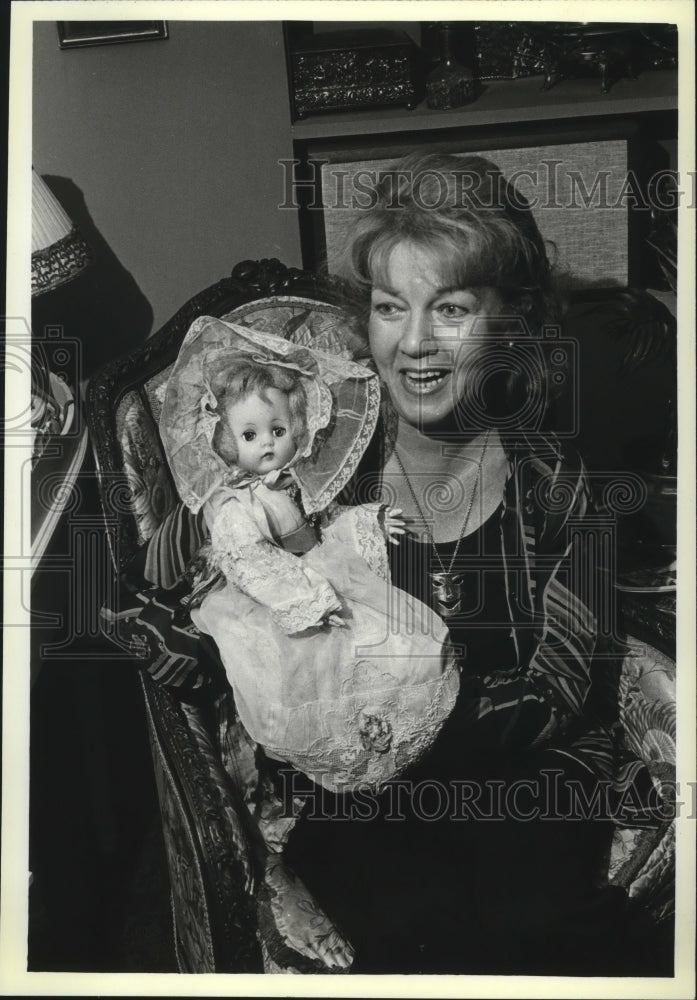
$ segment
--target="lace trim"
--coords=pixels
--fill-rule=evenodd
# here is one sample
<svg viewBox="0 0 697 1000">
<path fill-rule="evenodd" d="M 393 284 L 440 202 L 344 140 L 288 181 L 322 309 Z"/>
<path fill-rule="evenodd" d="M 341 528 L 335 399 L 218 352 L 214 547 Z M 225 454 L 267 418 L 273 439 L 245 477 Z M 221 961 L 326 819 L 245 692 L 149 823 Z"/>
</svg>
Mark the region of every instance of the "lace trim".
<svg viewBox="0 0 697 1000">
<path fill-rule="evenodd" d="M 199 418 L 197 426 L 197 437 L 201 432 L 211 446 L 216 426 L 220 421 L 221 415 L 218 409 L 218 402 L 207 380 L 204 384 L 205 390 L 201 398 L 199 405 Z"/>
<path fill-rule="evenodd" d="M 365 560 L 372 571 L 379 577 L 387 582 L 391 582 L 391 576 L 384 532 L 380 526 L 378 518 L 382 505 L 378 504 L 365 504 L 354 509 L 354 521 L 357 546 L 359 553 Z"/>
<path fill-rule="evenodd" d="M 222 561 L 225 557 L 240 558 L 244 549 L 250 549 L 256 543 L 263 542 L 263 537 L 257 524 L 240 503 L 232 495 L 217 501 L 210 502 L 206 512 L 206 519 L 209 523 L 213 553 L 219 556 L 222 569 Z"/>
<path fill-rule="evenodd" d="M 331 585 L 326 582 L 317 588 L 312 598 L 304 596 L 290 602 L 285 607 L 276 607 L 271 609 L 271 615 L 274 622 L 287 634 L 291 635 L 312 627 L 317 627 L 323 624 L 326 616 L 331 613 L 341 611 L 341 606 Z"/>
<path fill-rule="evenodd" d="M 229 582 L 269 609 L 273 620 L 284 633 L 291 634 L 322 625 L 326 616 L 341 609 L 341 603 L 331 585 L 312 569 L 304 566 L 298 557 L 269 542 L 259 540 L 233 554 L 230 550 L 211 550 L 214 564 L 220 568 Z"/>
<path fill-rule="evenodd" d="M 405 687 L 394 680 L 396 686 L 384 691 L 371 691 L 369 698 L 354 695 L 326 708 L 325 715 L 332 733 L 315 739 L 307 748 L 293 749 L 265 744 L 269 751 L 284 759 L 332 792 L 343 793 L 365 788 L 377 791 L 387 782 L 397 777 L 420 759 L 434 742 L 445 720 L 453 709 L 459 688 L 459 670 L 455 662 L 451 661 L 439 678 L 419 685 Z M 365 668 L 365 660 L 355 665 L 360 672 Z"/>
<path fill-rule="evenodd" d="M 352 477 L 374 433 L 378 418 L 381 398 L 379 385 L 376 379 L 366 380 L 367 400 L 366 411 L 361 429 L 355 441 L 350 454 L 333 478 L 316 498 L 311 499 L 302 488 L 303 506 L 308 513 L 314 513 L 323 509 L 337 496 Z M 354 365 L 358 372 L 364 371 L 360 366 Z"/>
</svg>

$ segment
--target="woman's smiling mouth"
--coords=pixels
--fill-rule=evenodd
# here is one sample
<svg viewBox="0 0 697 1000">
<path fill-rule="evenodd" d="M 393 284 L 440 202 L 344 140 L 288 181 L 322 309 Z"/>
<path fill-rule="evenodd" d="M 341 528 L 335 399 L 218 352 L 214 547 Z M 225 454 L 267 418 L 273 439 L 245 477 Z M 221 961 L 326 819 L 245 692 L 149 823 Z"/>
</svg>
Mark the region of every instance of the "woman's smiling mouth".
<svg viewBox="0 0 697 1000">
<path fill-rule="evenodd" d="M 450 369 L 433 368 L 424 370 L 404 369 L 400 372 L 402 383 L 409 392 L 420 395 L 426 395 L 438 390 L 450 374 Z"/>
</svg>

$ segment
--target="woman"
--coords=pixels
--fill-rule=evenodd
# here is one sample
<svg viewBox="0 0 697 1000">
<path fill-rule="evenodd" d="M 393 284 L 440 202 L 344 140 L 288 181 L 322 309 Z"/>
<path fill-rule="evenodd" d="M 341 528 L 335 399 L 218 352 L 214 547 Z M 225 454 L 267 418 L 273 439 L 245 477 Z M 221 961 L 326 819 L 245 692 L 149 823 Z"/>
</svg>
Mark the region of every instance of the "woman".
<svg viewBox="0 0 697 1000">
<path fill-rule="evenodd" d="M 495 166 L 480 157 L 408 157 L 381 187 L 376 207 L 359 219 L 344 258 L 343 275 L 366 307 L 369 347 L 384 388 L 383 422 L 356 477 L 351 502 L 377 499 L 402 508 L 411 531 L 390 559 L 394 584 L 429 604 L 445 620 L 462 662 L 459 700 L 433 750 L 404 783 L 375 800 L 337 800 L 306 787 L 313 800 L 290 835 L 286 858 L 356 948 L 354 972 L 495 972 L 595 974 L 624 972 L 625 899 L 603 886 L 611 833 L 600 791 L 613 774 L 618 725 L 616 689 L 620 660 L 599 628 L 608 576 L 588 559 L 594 545 L 586 482 L 579 458 L 564 455 L 553 436 L 542 433 L 547 388 L 536 338 L 542 326 L 557 319 L 548 254 L 531 213 Z"/>
</svg>

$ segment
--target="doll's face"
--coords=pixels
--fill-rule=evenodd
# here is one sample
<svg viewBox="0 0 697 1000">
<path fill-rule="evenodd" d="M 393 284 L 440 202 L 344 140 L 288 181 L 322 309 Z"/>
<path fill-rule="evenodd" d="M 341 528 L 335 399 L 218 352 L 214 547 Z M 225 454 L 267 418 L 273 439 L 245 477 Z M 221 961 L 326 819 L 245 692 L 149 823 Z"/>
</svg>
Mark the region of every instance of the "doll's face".
<svg viewBox="0 0 697 1000">
<path fill-rule="evenodd" d="M 292 434 L 291 416 L 287 396 L 275 387 L 265 390 L 264 397 L 254 394 L 229 405 L 226 411 L 227 420 L 238 454 L 237 465 L 247 471 L 261 475 L 285 466 L 295 454 L 296 447 Z"/>
</svg>

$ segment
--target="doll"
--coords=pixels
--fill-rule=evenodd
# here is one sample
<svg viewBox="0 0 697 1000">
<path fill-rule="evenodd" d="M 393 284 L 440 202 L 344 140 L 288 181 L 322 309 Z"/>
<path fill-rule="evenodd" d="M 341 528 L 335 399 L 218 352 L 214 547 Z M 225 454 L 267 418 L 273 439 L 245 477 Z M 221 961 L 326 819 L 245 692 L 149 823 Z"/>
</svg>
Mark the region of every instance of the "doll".
<svg viewBox="0 0 697 1000">
<path fill-rule="evenodd" d="M 361 786 L 377 789 L 418 759 L 432 743 L 454 703 L 460 681 L 443 622 L 431 610 L 391 585 L 386 545 L 405 531 L 401 511 L 378 504 L 344 507 L 334 499 L 352 475 L 378 420 L 379 390 L 375 374 L 351 361 L 205 316 L 189 330 L 167 386 L 160 428 L 179 494 L 194 511 L 203 508 L 211 539 L 204 560 L 220 580 L 190 613 L 195 625 L 215 640 L 245 729 L 270 757 L 291 764 L 331 791 L 352 791 Z"/>
</svg>

